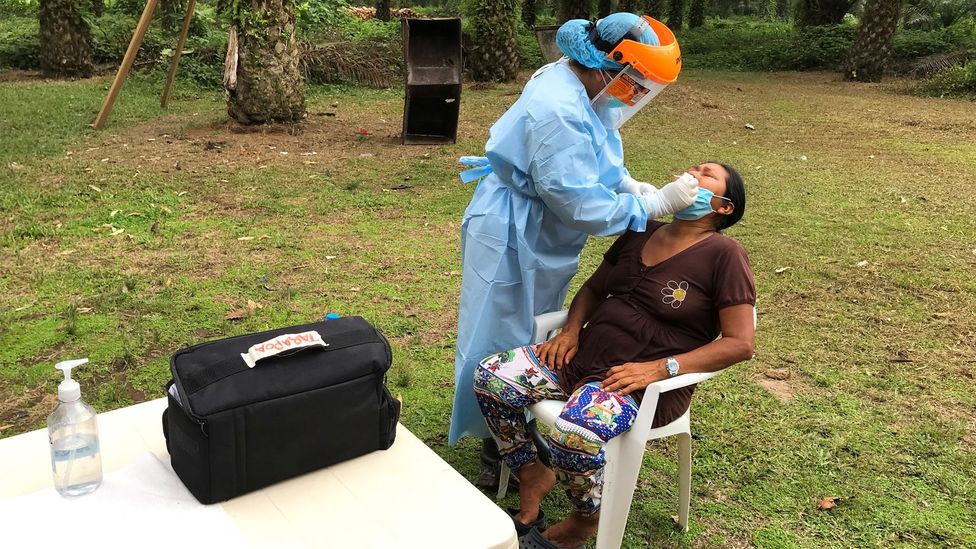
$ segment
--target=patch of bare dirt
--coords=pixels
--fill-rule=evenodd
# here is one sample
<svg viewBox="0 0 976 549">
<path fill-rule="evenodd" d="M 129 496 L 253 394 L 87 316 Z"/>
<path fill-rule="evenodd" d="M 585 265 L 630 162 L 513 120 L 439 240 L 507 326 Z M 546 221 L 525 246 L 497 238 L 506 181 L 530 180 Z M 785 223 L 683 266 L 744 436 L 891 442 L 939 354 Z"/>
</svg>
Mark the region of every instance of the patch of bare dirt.
<svg viewBox="0 0 976 549">
<path fill-rule="evenodd" d="M 796 391 L 792 384 L 785 380 L 779 380 L 762 378 L 756 381 L 760 386 L 764 388 L 778 400 L 785 403 L 791 402 L 795 398 Z"/>
<path fill-rule="evenodd" d="M 0 84 L 7 83 L 34 81 L 40 81 L 45 80 L 44 76 L 38 71 L 14 70 L 4 70 L 0 72 Z"/>
</svg>

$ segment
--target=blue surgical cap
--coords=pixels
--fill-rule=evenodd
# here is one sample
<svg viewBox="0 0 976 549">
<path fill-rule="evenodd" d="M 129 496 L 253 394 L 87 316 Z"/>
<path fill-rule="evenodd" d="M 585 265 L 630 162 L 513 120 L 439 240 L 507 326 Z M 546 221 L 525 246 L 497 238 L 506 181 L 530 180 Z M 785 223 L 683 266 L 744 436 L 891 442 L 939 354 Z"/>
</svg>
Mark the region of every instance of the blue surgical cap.
<svg viewBox="0 0 976 549">
<path fill-rule="evenodd" d="M 578 19 L 566 21 L 558 30 L 556 37 L 556 44 L 563 54 L 585 66 L 592 69 L 619 70 L 624 66 L 608 58 L 608 52 L 601 51 L 589 40 L 588 29 L 589 21 Z M 603 40 L 612 43 L 616 43 L 632 28 L 642 19 L 633 13 L 620 12 L 611 14 L 597 22 L 597 30 Z M 659 39 L 650 26 L 646 26 L 640 38 L 640 42 L 649 45 L 660 45 Z"/>
</svg>

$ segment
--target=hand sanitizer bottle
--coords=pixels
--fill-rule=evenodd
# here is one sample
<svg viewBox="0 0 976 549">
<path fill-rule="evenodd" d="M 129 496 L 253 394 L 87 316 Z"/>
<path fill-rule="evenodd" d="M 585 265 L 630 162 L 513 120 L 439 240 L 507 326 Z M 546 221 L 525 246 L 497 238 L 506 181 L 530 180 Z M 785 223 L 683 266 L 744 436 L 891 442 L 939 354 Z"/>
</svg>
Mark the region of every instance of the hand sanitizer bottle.
<svg viewBox="0 0 976 549">
<path fill-rule="evenodd" d="M 64 373 L 65 379 L 59 384 L 58 391 L 59 402 L 56 408 L 48 417 L 48 428 L 55 488 L 62 496 L 78 496 L 93 492 L 102 482 L 102 473 L 95 410 L 81 400 L 80 385 L 70 377 L 72 368 L 88 362 L 88 359 L 62 361 L 55 366 Z"/>
</svg>

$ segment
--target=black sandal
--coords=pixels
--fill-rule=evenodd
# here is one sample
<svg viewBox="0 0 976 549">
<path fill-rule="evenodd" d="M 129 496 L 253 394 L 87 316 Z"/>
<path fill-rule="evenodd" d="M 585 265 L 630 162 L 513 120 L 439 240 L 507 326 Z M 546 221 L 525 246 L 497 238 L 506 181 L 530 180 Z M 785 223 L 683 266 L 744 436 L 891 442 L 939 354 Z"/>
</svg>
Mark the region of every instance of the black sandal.
<svg viewBox="0 0 976 549">
<path fill-rule="evenodd" d="M 536 520 L 527 524 L 520 522 L 516 517 L 520 509 L 509 508 L 505 509 L 511 518 L 515 526 L 518 538 L 528 534 L 533 529 L 537 529 L 540 531 L 544 531 L 548 526 L 546 522 L 544 513 L 541 507 L 539 510 L 539 514 Z"/>
<path fill-rule="evenodd" d="M 585 545 L 583 544 L 570 548 L 565 548 L 557 545 L 544 537 L 540 530 L 536 528 L 532 528 L 527 534 L 519 537 L 519 549 L 584 549 Z"/>
</svg>

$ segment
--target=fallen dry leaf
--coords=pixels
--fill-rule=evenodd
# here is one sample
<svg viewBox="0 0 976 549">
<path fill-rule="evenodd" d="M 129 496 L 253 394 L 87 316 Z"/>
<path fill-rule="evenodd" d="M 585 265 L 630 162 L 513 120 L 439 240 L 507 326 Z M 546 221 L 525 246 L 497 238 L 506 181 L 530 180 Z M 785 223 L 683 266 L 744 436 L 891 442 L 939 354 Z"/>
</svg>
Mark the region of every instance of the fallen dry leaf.
<svg viewBox="0 0 976 549">
<path fill-rule="evenodd" d="M 337 258 L 337 256 L 332 255 L 328 255 L 324 257 L 326 258 L 324 259 L 328 260 L 332 260 Z"/>
<path fill-rule="evenodd" d="M 89 184 L 88 187 L 94 191 L 98 193 L 102 193 L 102 189 L 94 185 Z"/>
<path fill-rule="evenodd" d="M 32 302 L 28 304 L 15 309 L 15 312 L 19 312 L 27 309 L 33 306 L 37 302 Z"/>
<path fill-rule="evenodd" d="M 253 240 L 256 238 L 253 236 L 243 236 L 245 237 L 240 237 L 236 239 L 239 241 L 248 241 Z"/>
<path fill-rule="evenodd" d="M 181 197 L 189 193 L 187 192 L 189 191 L 180 191 L 176 193 L 176 196 Z"/>
<path fill-rule="evenodd" d="M 112 228 L 111 231 L 111 235 L 113 236 L 117 236 L 125 232 L 125 228 Z"/>
<path fill-rule="evenodd" d="M 822 498 L 818 505 L 818 510 L 824 511 L 837 507 L 838 501 L 842 498 L 836 497 L 826 497 Z"/>
<path fill-rule="evenodd" d="M 93 311 L 93 308 L 89 307 L 81 307 L 76 310 L 80 314 L 85 314 L 89 313 Z"/>
<path fill-rule="evenodd" d="M 225 320 L 231 321 L 240 320 L 245 318 L 249 315 L 250 311 L 247 309 L 239 309 L 230 313 L 225 316 Z"/>
<path fill-rule="evenodd" d="M 869 262 L 866 260 L 862 260 L 855 265 L 858 267 L 865 267 L 869 265 Z"/>
<path fill-rule="evenodd" d="M 121 210 L 112 210 L 110 214 L 110 218 L 113 218 L 120 213 Z"/>
<path fill-rule="evenodd" d="M 775 273 L 778 274 L 780 274 L 790 269 L 790 267 L 781 267 L 776 269 L 775 268 Z"/>
<path fill-rule="evenodd" d="M 249 299 L 247 302 L 247 308 L 252 311 L 256 310 L 257 309 L 264 308 L 262 304 Z"/>
</svg>

